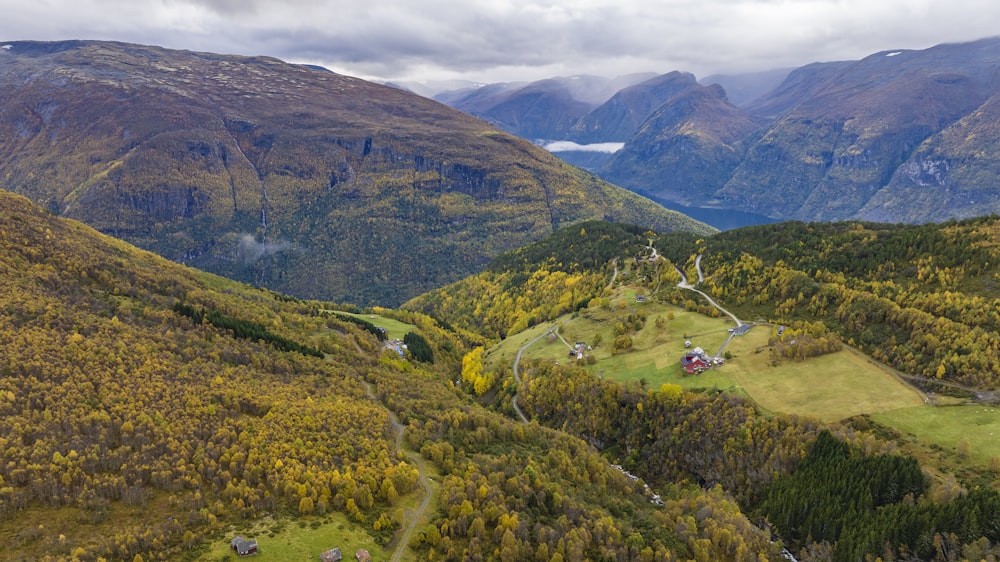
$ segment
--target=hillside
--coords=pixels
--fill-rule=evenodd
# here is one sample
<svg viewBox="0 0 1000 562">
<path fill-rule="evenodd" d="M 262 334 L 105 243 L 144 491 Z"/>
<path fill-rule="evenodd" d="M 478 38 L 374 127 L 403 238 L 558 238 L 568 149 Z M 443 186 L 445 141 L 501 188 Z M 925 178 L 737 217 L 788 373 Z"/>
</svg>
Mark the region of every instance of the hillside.
<svg viewBox="0 0 1000 562">
<path fill-rule="evenodd" d="M 432 363 L 383 350 L 374 330 L 331 310 L 334 304 L 300 300 L 193 270 L 44 211 L 23 197 L 0 191 L 0 441 L 6 461 L 0 466 L 0 537 L 8 560 L 219 559 L 209 552 L 227 552 L 233 535 L 256 537 L 263 557 L 284 561 L 285 539 L 306 544 L 402 553 L 402 559 L 569 560 L 612 558 L 670 560 L 702 555 L 714 560 L 741 560 L 748 551 L 774 559 L 779 549 L 722 490 L 703 491 L 676 471 L 677 482 L 663 485 L 661 503 L 653 503 L 642 482 L 626 476 L 582 440 L 537 424 L 522 424 L 480 406 L 453 385 L 467 343 L 420 314 L 379 309 L 363 316 L 376 321 L 383 314 L 428 342 Z M 423 520 L 408 545 L 392 542 L 413 517 Z M 413 514 L 416 499 L 427 496 L 419 481 L 430 482 L 427 512 Z"/>
<path fill-rule="evenodd" d="M 694 82 L 692 76 L 690 85 L 668 99 L 649 114 L 621 149 L 605 164 L 600 173 L 611 181 L 634 188 L 645 186 L 650 189 L 649 195 L 695 207 L 701 206 L 712 200 L 742 161 L 743 139 L 757 129 L 759 124 L 729 102 L 720 86 L 702 86 Z"/>
<path fill-rule="evenodd" d="M 504 129 L 531 139 L 568 140 L 583 144 L 626 143 L 617 153 L 561 151 L 567 160 L 580 165 L 606 180 L 652 198 L 689 207 L 742 211 L 777 219 L 815 221 L 856 220 L 917 223 L 976 217 L 995 212 L 1000 204 L 997 158 L 993 149 L 1000 141 L 996 123 L 1000 78 L 996 71 L 1000 39 L 992 38 L 967 43 L 945 44 L 922 50 L 888 50 L 854 61 L 817 62 L 794 69 L 749 75 L 708 77 L 697 83 L 691 74 L 674 71 L 622 89 L 602 104 L 585 111 L 553 100 L 570 97 L 565 88 L 520 86 L 501 93 L 484 87 L 479 101 L 492 100 L 487 104 L 448 102 L 478 115 L 503 106 L 503 116 L 494 120 Z"/>
<path fill-rule="evenodd" d="M 563 224 L 600 217 L 639 223 L 658 230 L 685 229 L 707 232 L 709 228 L 570 167 L 543 150 L 446 106 L 407 92 L 322 70 L 261 57 L 248 58 L 108 42 L 73 41 L 56 43 L 14 42 L 0 52 L 0 162 L 5 188 L 25 195 L 55 214 L 76 219 L 166 257 L 245 282 L 300 296 L 389 305 L 475 272 L 501 252 L 541 238 Z"/>
<path fill-rule="evenodd" d="M 567 138 L 581 144 L 600 142 L 624 142 L 629 139 L 652 112 L 666 101 L 697 84 L 694 76 L 688 73 L 672 72 L 620 90 L 609 100 L 582 117 L 571 127 Z"/>
</svg>

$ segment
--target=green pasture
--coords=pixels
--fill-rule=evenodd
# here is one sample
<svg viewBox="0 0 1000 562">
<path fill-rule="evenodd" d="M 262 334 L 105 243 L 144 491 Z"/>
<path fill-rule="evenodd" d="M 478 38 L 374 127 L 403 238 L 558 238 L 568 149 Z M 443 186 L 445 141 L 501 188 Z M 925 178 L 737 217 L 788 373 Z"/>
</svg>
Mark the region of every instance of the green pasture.
<svg viewBox="0 0 1000 562">
<path fill-rule="evenodd" d="M 336 547 L 340 548 L 346 560 L 352 559 L 357 549 L 366 548 L 375 560 L 386 560 L 390 555 L 365 530 L 360 524 L 350 521 L 342 513 L 334 513 L 323 517 L 285 518 L 277 519 L 266 518 L 255 522 L 245 528 L 234 528 L 232 532 L 212 543 L 208 552 L 199 558 L 203 561 L 234 561 L 240 558 L 231 549 L 230 540 L 237 535 L 258 540 L 259 552 L 252 560 L 261 562 L 274 561 L 278 562 L 310 560 L 318 560 L 321 552 Z"/>
<path fill-rule="evenodd" d="M 872 414 L 904 408 L 922 407 L 925 398 L 920 392 L 896 378 L 888 369 L 853 349 L 846 348 L 838 352 L 800 361 L 784 361 L 775 366 L 770 366 L 770 355 L 766 349 L 757 354 L 754 349 L 740 349 L 740 338 L 734 338 L 733 353 L 735 358 L 720 370 L 730 373 L 736 381 L 758 405 L 767 410 L 815 417 L 825 421 L 836 421 L 861 414 Z M 766 342 L 769 327 L 757 327 L 746 336 L 747 342 L 753 345 L 753 340 L 761 337 Z"/>
<path fill-rule="evenodd" d="M 958 445 L 965 438 L 969 444 L 969 459 L 978 465 L 989 466 L 991 458 L 1000 455 L 1000 408 L 986 405 L 955 405 L 957 406 L 914 407 L 889 411 L 871 416 L 875 421 L 916 436 L 920 441 L 937 445 L 948 451 L 957 451 Z"/>
<path fill-rule="evenodd" d="M 521 359 L 561 362 L 572 361 L 568 356 L 569 346 L 581 341 L 593 346 L 599 335 L 599 342 L 590 353 L 597 359 L 597 363 L 588 367 L 596 374 L 620 380 L 645 379 L 652 389 L 665 382 L 674 382 L 690 388 L 717 386 L 724 389 L 733 385 L 731 381 L 712 372 L 696 377 L 687 377 L 678 383 L 682 373 L 679 361 L 685 350 L 685 341 L 690 340 L 693 347 L 700 347 L 713 356 L 728 336 L 728 329 L 734 325 L 728 318 L 711 318 L 673 305 L 654 303 L 635 303 L 633 290 L 627 298 L 612 298 L 610 307 L 589 308 L 534 327 L 509 337 L 488 350 L 485 359 L 487 369 L 512 363 L 519 348 L 540 335 L 544 336 L 525 351 Z M 647 318 L 645 327 L 634 335 L 633 351 L 616 355 L 611 352 L 615 337 L 614 324 L 634 312 L 643 312 Z M 544 334 L 554 326 L 558 326 L 558 333 L 563 337 L 552 342 Z M 657 317 L 663 317 L 663 328 L 656 328 Z"/>
<path fill-rule="evenodd" d="M 375 314 L 359 314 L 340 311 L 329 311 L 337 314 L 354 317 L 365 320 L 377 326 L 385 329 L 389 339 L 402 340 L 406 333 L 412 332 L 416 330 L 416 326 L 390 318 Z"/>
</svg>

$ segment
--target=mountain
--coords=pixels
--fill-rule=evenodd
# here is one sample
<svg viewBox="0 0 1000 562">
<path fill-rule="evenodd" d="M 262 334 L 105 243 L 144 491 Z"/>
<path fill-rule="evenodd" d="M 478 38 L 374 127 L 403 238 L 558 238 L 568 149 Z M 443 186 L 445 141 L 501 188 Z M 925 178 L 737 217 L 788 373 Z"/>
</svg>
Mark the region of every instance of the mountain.
<svg viewBox="0 0 1000 562">
<path fill-rule="evenodd" d="M 425 82 L 411 81 L 386 82 L 386 85 L 402 89 L 416 93 L 422 96 L 432 98 L 436 95 L 443 92 L 450 92 L 469 89 L 473 89 L 482 85 L 480 84 L 466 80 L 434 80 Z"/>
<path fill-rule="evenodd" d="M 632 136 L 651 113 L 669 99 L 683 91 L 697 84 L 695 77 L 688 73 L 672 72 L 623 89 L 618 92 L 607 101 L 579 119 L 570 130 L 568 138 L 581 144 L 604 142 L 625 142 Z"/>
<path fill-rule="evenodd" d="M 758 123 L 729 102 L 721 86 L 701 86 L 689 75 L 685 87 L 658 106 L 643 122 L 620 150 L 599 170 L 603 177 L 632 189 L 644 190 L 652 196 L 696 207 L 713 198 L 716 191 L 723 187 L 742 161 L 743 150 L 742 141 L 759 127 Z"/>
<path fill-rule="evenodd" d="M 390 305 L 478 270 L 494 256 L 544 236 L 567 222 L 607 217 L 660 229 L 687 228 L 707 232 L 711 229 L 566 165 L 545 151 L 460 112 L 408 92 L 313 68 L 263 57 L 239 57 L 109 42 L 70 41 L 53 43 L 11 42 L 0 53 L 0 160 L 3 187 L 30 197 L 55 214 L 77 219 L 167 257 L 236 279 L 300 296 Z"/>
<path fill-rule="evenodd" d="M 434 98 L 456 108 L 486 120 L 511 133 L 530 140 L 555 140 L 568 138 L 567 133 L 579 118 L 607 100 L 623 88 L 650 78 L 649 74 L 632 74 L 611 79 L 595 76 L 558 77 L 527 83 L 502 83 L 438 94 Z"/>
<path fill-rule="evenodd" d="M 717 136 L 717 131 L 701 129 L 695 122 L 680 135 L 688 141 L 665 146 L 661 137 L 669 134 L 675 122 L 656 123 L 652 119 L 641 127 L 663 130 L 663 136 L 638 133 L 598 173 L 614 182 L 650 196 L 683 202 L 677 187 L 691 183 L 690 171 L 673 163 L 693 160 L 707 163 L 710 180 L 694 186 L 704 205 L 743 210 L 785 219 L 832 220 L 851 218 L 892 222 L 927 222 L 995 213 L 1000 199 L 993 146 L 1000 142 L 998 131 L 992 126 L 1000 85 L 996 62 L 1000 54 L 1000 38 L 967 43 L 941 45 L 924 50 L 882 51 L 859 61 L 811 64 L 791 72 L 780 87 L 735 111 L 720 104 L 711 123 L 734 118 L 743 123 L 761 123 L 756 130 L 735 126 L 723 143 L 696 144 L 695 139 Z M 647 170 L 659 166 L 661 173 L 653 177 Z M 728 157 L 720 159 L 720 147 Z"/>
<path fill-rule="evenodd" d="M 991 438 L 1000 425 L 994 416 L 1000 372 L 1000 216 L 936 224 L 818 223 L 791 222 L 731 230 L 700 239 L 685 232 L 651 236 L 620 225 L 588 223 L 563 229 L 551 237 L 499 257 L 483 273 L 415 299 L 406 305 L 448 322 L 481 329 L 495 341 L 481 357 L 505 377 L 510 360 L 521 360 L 517 396 L 499 398 L 531 419 L 572 433 L 590 442 L 656 487 L 684 473 L 708 488 L 718 484 L 738 500 L 743 511 L 765 519 L 791 553 L 802 560 L 947 559 L 935 542 L 971 561 L 1000 553 L 1000 495 L 996 491 L 1000 451 Z M 689 357 L 691 340 L 723 356 L 726 362 L 699 374 L 685 374 L 677 360 Z M 719 451 L 712 435 L 725 435 L 725 445 L 746 444 L 737 454 Z M 776 444 L 788 439 L 806 444 L 806 454 Z M 744 407 L 770 413 L 753 419 L 737 412 Z M 718 306 L 725 307 L 747 331 L 738 330 Z M 684 411 L 696 402 L 707 406 L 694 417 Z M 812 415 L 842 422 L 813 425 Z M 789 426 L 789 412 L 802 416 Z M 683 388 L 696 390 L 673 399 Z"/>
<path fill-rule="evenodd" d="M 981 466 L 967 441 L 956 457 L 939 446 L 922 449 L 930 471 L 896 449 L 920 447 L 913 435 L 893 441 L 894 430 L 865 416 L 835 424 L 760 409 L 737 387 L 693 389 L 700 379 L 651 388 L 644 377 L 661 376 L 660 356 L 644 367 L 625 350 L 621 371 L 525 358 L 514 376 L 509 358 L 496 354 L 490 372 L 483 367 L 484 338 L 413 311 L 355 308 L 299 299 L 196 271 L 44 210 L 24 197 L 0 190 L 0 445 L 0 529 L 6 560 L 226 558 L 234 534 L 257 539 L 261 553 L 296 550 L 313 557 L 324 548 L 369 549 L 381 559 L 583 560 L 587 559 L 714 560 L 779 559 L 783 546 L 829 559 L 908 555 L 934 560 L 940 544 L 973 560 L 1000 554 L 1000 495 L 991 489 L 996 471 Z M 473 291 L 439 292 L 435 310 L 450 316 L 448 299 L 479 301 L 468 327 L 502 307 L 515 314 L 529 313 L 545 300 L 569 306 L 558 322 L 568 334 L 590 321 L 631 338 L 655 307 L 670 313 L 651 317 L 645 343 L 681 347 L 658 336 L 703 323 L 673 264 L 690 270 L 693 250 L 703 253 L 704 289 L 727 304 L 776 316 L 805 348 L 809 331 L 828 335 L 842 329 L 905 373 L 944 391 L 996 386 L 998 218 L 986 218 L 940 225 L 781 224 L 702 237 L 686 233 L 652 235 L 638 227 L 596 222 L 578 224 L 496 259 L 487 271 L 465 281 Z M 423 344 L 425 359 L 387 347 L 375 322 Z M 960 431 L 980 434 L 994 423 L 980 403 Z M 718 377 L 734 372 L 751 381 L 767 372 L 719 370 Z M 930 477 L 960 457 L 954 474 Z M 639 291 L 648 296 L 646 305 L 624 303 Z M 518 401 L 530 424 L 514 418 Z M 938 416 L 964 409 L 948 402 Z M 918 371 L 941 360 L 933 375 Z M 810 369 L 784 371 L 797 379 Z"/>
</svg>

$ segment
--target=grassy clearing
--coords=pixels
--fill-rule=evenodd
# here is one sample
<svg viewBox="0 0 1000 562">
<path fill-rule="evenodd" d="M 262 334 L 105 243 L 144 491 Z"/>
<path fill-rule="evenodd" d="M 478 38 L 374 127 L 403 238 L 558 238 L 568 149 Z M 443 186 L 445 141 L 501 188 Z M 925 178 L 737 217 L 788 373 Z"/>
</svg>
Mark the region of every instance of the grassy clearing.
<svg viewBox="0 0 1000 562">
<path fill-rule="evenodd" d="M 873 415 L 871 419 L 906 433 L 914 435 L 921 441 L 938 446 L 948 451 L 957 452 L 959 443 L 965 438 L 969 444 L 968 460 L 982 466 L 989 466 L 991 457 L 1000 456 L 1000 408 L 982 405 L 962 405 L 964 406 L 916 407 L 900 409 Z"/>
<path fill-rule="evenodd" d="M 634 303 L 634 291 L 611 298 L 611 307 L 591 308 L 563 316 L 553 322 L 537 326 L 509 337 L 489 350 L 485 358 L 487 369 L 512 363 L 519 348 L 557 324 L 561 337 L 571 345 L 579 341 L 593 346 L 592 354 L 598 362 L 589 367 L 595 374 L 625 381 L 645 379 L 652 389 L 665 382 L 673 382 L 689 388 L 719 387 L 728 388 L 733 386 L 732 379 L 713 371 L 698 377 L 683 377 L 679 361 L 685 350 L 685 341 L 690 340 L 693 346 L 700 346 L 713 355 L 725 340 L 732 322 L 724 318 L 712 318 L 671 305 L 650 302 L 638 304 Z M 634 350 L 628 353 L 612 355 L 612 343 L 615 339 L 614 324 L 632 312 L 641 312 L 647 316 L 645 327 L 634 335 Z M 544 337 L 523 353 L 523 360 L 540 360 L 560 362 L 570 361 L 566 344 L 558 339 L 551 343 Z M 657 318 L 662 318 L 662 328 L 657 328 Z"/>
<path fill-rule="evenodd" d="M 846 348 L 839 352 L 797 362 L 787 361 L 775 366 L 768 365 L 769 355 L 766 351 L 739 357 L 722 369 L 729 371 L 756 403 L 769 410 L 815 417 L 825 421 L 836 421 L 857 415 L 885 412 L 902 408 L 921 407 L 924 403 L 924 397 L 920 392 L 899 380 L 886 368 L 872 361 L 857 351 Z"/>
<path fill-rule="evenodd" d="M 390 318 L 379 315 L 350 313 L 342 311 L 330 311 L 337 314 L 359 318 L 374 324 L 375 326 L 384 328 L 389 339 L 393 339 L 402 340 L 406 333 L 416 331 L 416 326 L 409 324 Z"/>
<path fill-rule="evenodd" d="M 484 358 L 484 367 L 491 370 L 498 368 L 501 364 L 512 365 L 517 353 L 518 349 L 533 338 L 543 334 L 563 320 L 555 322 L 549 322 L 532 327 L 517 334 L 511 335 L 486 351 Z M 544 338 L 527 350 L 523 356 L 525 360 L 532 358 L 541 358 L 562 359 L 556 356 L 553 349 L 547 354 L 538 350 L 549 345 Z M 559 342 L 563 356 L 566 348 Z M 569 319 L 569 315 L 565 315 L 564 319 Z"/>
<path fill-rule="evenodd" d="M 725 350 L 734 355 L 725 365 L 698 375 L 686 376 L 680 365 L 686 339 L 714 356 L 728 336 L 732 322 L 726 317 L 712 318 L 674 306 L 650 302 L 634 303 L 634 291 L 620 290 L 607 308 L 588 309 L 558 318 L 559 332 L 571 345 L 580 340 L 590 345 L 599 340 L 592 353 L 598 362 L 588 367 L 594 374 L 620 381 L 644 381 L 651 390 L 669 382 L 690 389 L 718 388 L 748 396 L 764 410 L 812 416 L 827 421 L 836 421 L 860 414 L 869 414 L 922 406 L 925 400 L 921 393 L 896 378 L 889 369 L 851 349 L 798 362 L 788 361 L 772 367 L 767 346 L 770 326 L 757 326 L 746 335 L 734 338 Z M 615 355 L 611 353 L 615 323 L 636 310 L 647 316 L 645 327 L 633 335 L 634 351 Z M 519 347 L 547 330 L 552 323 L 510 337 L 489 352 L 487 362 L 490 366 L 513 361 Z M 544 338 L 524 352 L 524 358 L 552 361 L 570 361 L 567 347 L 559 339 L 552 343 Z M 657 318 L 662 319 L 661 328 L 657 327 Z"/>
<path fill-rule="evenodd" d="M 519 347 L 558 323 L 560 333 L 569 343 L 601 341 L 591 352 L 598 362 L 588 367 L 594 374 L 620 381 L 644 381 L 651 390 L 668 382 L 690 389 L 716 388 L 744 395 L 754 401 L 762 410 L 808 416 L 832 422 L 867 413 L 876 421 L 913 436 L 919 441 L 955 456 L 961 439 L 969 440 L 968 460 L 985 468 L 994 456 L 1000 456 L 1000 409 L 981 406 L 959 406 L 937 407 L 926 405 L 924 395 L 896 377 L 892 370 L 851 348 L 799 362 L 786 361 L 772 367 L 767 342 L 772 330 L 769 326 L 756 326 L 747 335 L 734 338 L 726 349 L 733 356 L 725 365 L 699 375 L 685 376 L 679 361 L 685 350 L 684 343 L 687 338 L 713 356 L 727 337 L 732 323 L 726 318 L 712 318 L 673 306 L 651 302 L 635 304 L 634 291 L 619 290 L 608 308 L 586 309 L 516 335 L 495 346 L 487 356 L 487 365 L 511 364 Z M 647 314 L 646 326 L 635 335 L 633 352 L 611 355 L 615 322 L 636 310 Z M 557 339 L 553 344 L 544 337 L 525 352 L 524 359 L 569 362 L 567 346 Z M 661 329 L 656 327 L 657 318 L 662 317 Z"/>
<path fill-rule="evenodd" d="M 237 535 L 257 539 L 260 553 L 252 559 L 262 562 L 270 561 L 285 562 L 308 560 L 317 560 L 322 551 L 338 546 L 344 554 L 345 559 L 352 559 L 355 552 L 361 548 L 367 549 L 375 560 L 388 560 L 388 555 L 365 530 L 361 525 L 350 521 L 343 514 L 335 513 L 323 517 L 263 519 L 246 528 L 236 528 L 210 545 L 210 550 L 198 559 L 204 561 L 236 560 L 240 558 L 230 549 L 230 540 Z"/>
</svg>

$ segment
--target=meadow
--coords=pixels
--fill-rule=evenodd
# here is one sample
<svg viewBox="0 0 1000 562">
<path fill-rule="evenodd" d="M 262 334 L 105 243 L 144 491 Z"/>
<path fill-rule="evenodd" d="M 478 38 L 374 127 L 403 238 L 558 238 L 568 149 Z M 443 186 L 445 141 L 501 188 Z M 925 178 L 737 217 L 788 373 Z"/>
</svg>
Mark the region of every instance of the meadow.
<svg viewBox="0 0 1000 562">
<path fill-rule="evenodd" d="M 198 558 L 203 561 L 233 561 L 239 558 L 230 546 L 231 539 L 238 535 L 259 541 L 259 552 L 252 559 L 262 562 L 286 562 L 308 560 L 317 560 L 321 552 L 336 547 L 340 548 L 346 561 L 352 559 L 359 548 L 367 549 L 375 560 L 387 560 L 389 554 L 378 545 L 361 524 L 352 522 L 342 513 L 334 513 L 323 517 L 267 518 L 256 521 L 249 527 L 232 529 L 229 533 L 210 544 L 209 551 Z"/>
<path fill-rule="evenodd" d="M 360 314 L 341 311 L 331 311 L 337 314 L 349 316 L 367 321 L 374 325 L 385 329 L 388 339 L 393 340 L 402 340 L 406 333 L 417 330 L 415 326 L 390 318 L 376 314 Z"/>
<path fill-rule="evenodd" d="M 938 446 L 947 451 L 953 451 L 975 463 L 982 466 L 991 466 L 993 457 L 1000 457 L 1000 409 L 994 406 L 973 404 L 935 407 L 914 407 L 894 410 L 874 415 L 872 419 L 902 432 L 916 436 L 920 441 Z"/>
<path fill-rule="evenodd" d="M 621 381 L 640 381 L 653 390 L 668 382 L 689 389 L 719 389 L 746 395 L 766 411 L 812 416 L 830 422 L 855 416 L 923 406 L 926 400 L 919 391 L 901 381 L 887 368 L 853 349 L 845 347 L 842 351 L 801 361 L 783 361 L 774 366 L 767 345 L 773 327 L 766 324 L 755 326 L 747 335 L 734 337 L 723 352 L 731 357 L 725 364 L 698 375 L 685 375 L 679 360 L 688 350 L 684 344 L 690 340 L 693 347 L 702 347 L 708 355 L 714 356 L 728 337 L 733 323 L 727 318 L 713 318 L 672 305 L 651 302 L 637 303 L 621 298 L 612 300 L 609 307 L 591 308 L 561 317 L 554 323 L 538 326 L 509 338 L 492 349 L 487 356 L 487 365 L 513 361 L 518 348 L 556 325 L 565 342 L 600 343 L 591 350 L 596 362 L 587 366 L 595 375 Z M 629 313 L 645 313 L 646 325 L 633 335 L 633 351 L 613 355 L 614 325 Z M 544 336 L 524 352 L 522 360 L 570 361 L 567 344 Z"/>
</svg>

